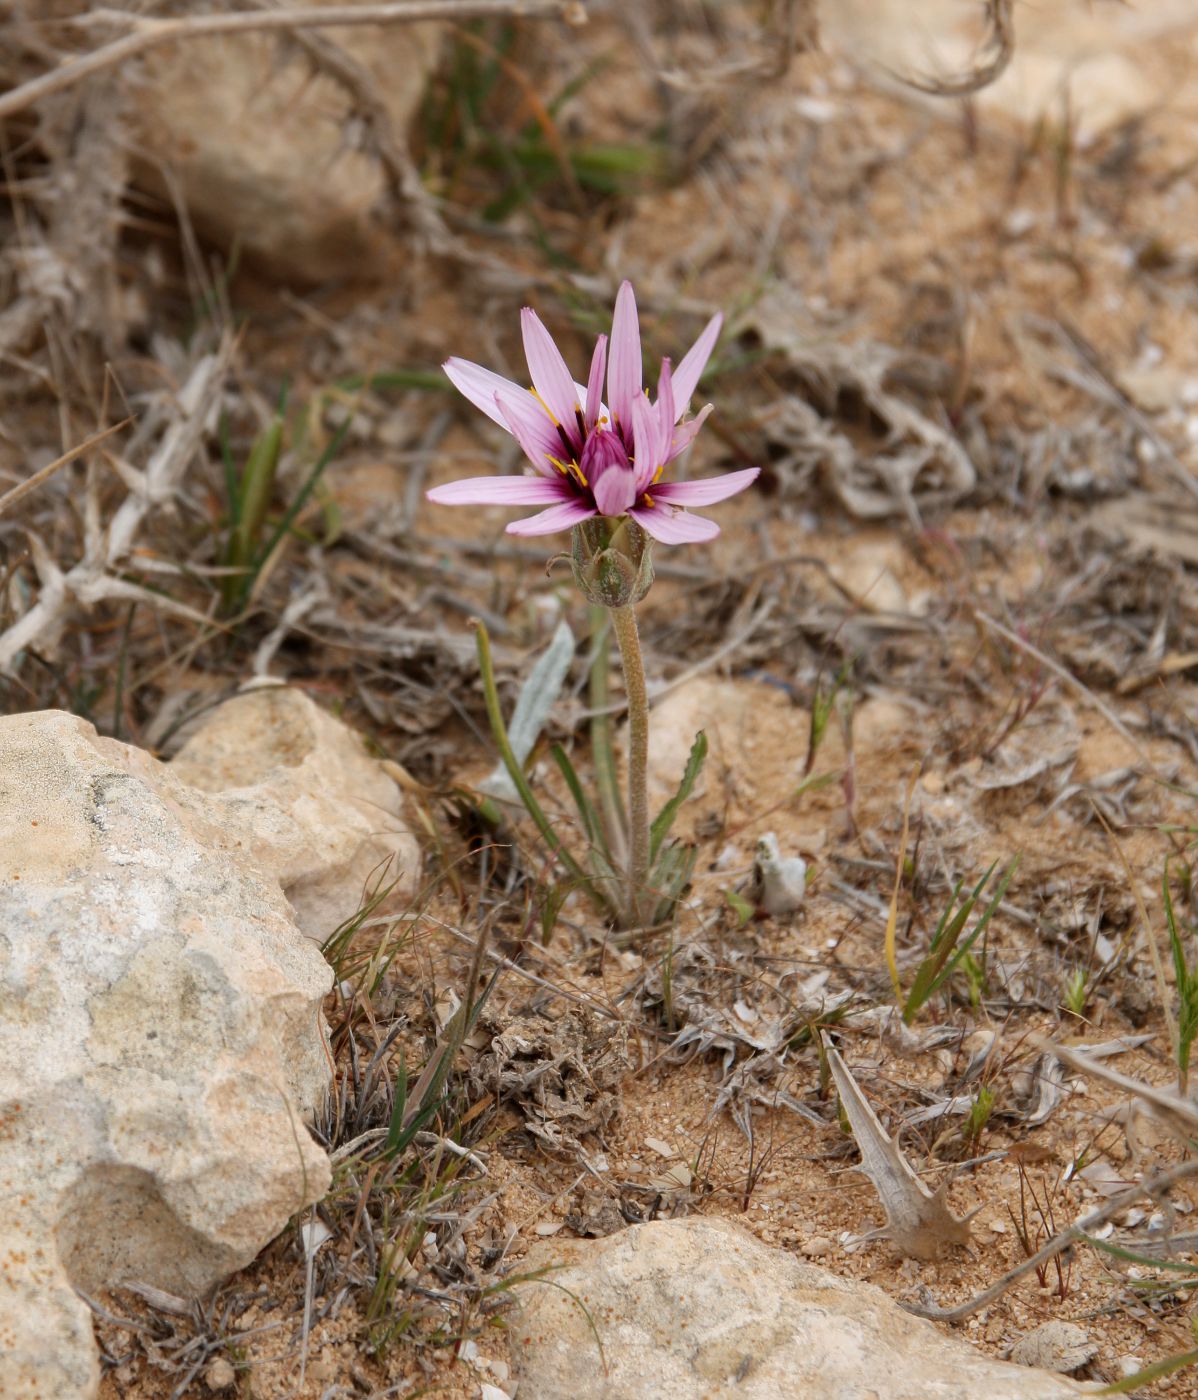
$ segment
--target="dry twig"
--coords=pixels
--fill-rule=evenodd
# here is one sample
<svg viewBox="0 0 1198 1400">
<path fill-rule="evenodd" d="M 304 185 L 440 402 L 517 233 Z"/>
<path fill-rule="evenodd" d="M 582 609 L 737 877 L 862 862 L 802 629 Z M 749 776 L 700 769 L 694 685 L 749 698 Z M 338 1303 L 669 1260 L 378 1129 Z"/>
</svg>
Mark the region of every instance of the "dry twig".
<svg viewBox="0 0 1198 1400">
<path fill-rule="evenodd" d="M 357 25 L 381 25 L 441 19 L 460 20 L 505 16 L 528 18 L 561 18 L 573 23 L 585 22 L 586 12 L 580 0 L 391 0 L 380 4 L 324 6 L 305 10 L 243 11 L 163 19 L 107 9 L 76 17 L 74 24 L 93 26 L 106 24 L 126 26 L 130 32 L 0 95 L 0 120 L 25 109 L 51 94 L 61 92 L 88 78 L 157 46 L 179 40 L 267 30 L 289 31 Z"/>
</svg>

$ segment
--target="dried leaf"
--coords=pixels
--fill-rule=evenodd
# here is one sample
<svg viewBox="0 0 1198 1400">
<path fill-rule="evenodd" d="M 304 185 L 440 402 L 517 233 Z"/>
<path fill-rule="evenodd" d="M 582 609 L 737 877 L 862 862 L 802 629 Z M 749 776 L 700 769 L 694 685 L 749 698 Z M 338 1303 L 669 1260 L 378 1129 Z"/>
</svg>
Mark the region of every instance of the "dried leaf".
<svg viewBox="0 0 1198 1400">
<path fill-rule="evenodd" d="M 861 1154 L 861 1170 L 870 1178 L 887 1214 L 887 1225 L 883 1233 L 893 1240 L 903 1253 L 922 1260 L 938 1259 L 952 1245 L 968 1247 L 970 1240 L 970 1216 L 956 1218 L 948 1207 L 943 1184 L 934 1194 L 923 1184 L 885 1130 L 836 1049 L 828 1047 L 828 1060 L 837 1089 Z"/>
<path fill-rule="evenodd" d="M 1131 1095 L 1143 1102 L 1151 1116 L 1159 1122 L 1164 1129 L 1184 1142 L 1189 1142 L 1198 1136 L 1198 1106 L 1194 1102 L 1125 1075 L 1098 1061 L 1081 1051 L 1054 1044 L 1046 1044 L 1046 1051 L 1071 1068 Z"/>
</svg>

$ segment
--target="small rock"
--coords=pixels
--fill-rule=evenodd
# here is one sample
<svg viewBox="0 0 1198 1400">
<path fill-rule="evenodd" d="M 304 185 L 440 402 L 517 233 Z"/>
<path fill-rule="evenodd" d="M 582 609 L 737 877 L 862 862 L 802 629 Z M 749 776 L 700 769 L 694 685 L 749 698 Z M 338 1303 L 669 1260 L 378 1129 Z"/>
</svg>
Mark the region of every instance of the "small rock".
<svg viewBox="0 0 1198 1400">
<path fill-rule="evenodd" d="M 521 1400 L 776 1400 L 784 1396 L 834 1397 L 838 1400 L 973 1400 L 980 1395 L 1012 1400 L 1078 1400 L 1084 1389 L 1059 1375 L 1017 1367 L 981 1356 L 973 1347 L 904 1312 L 874 1285 L 844 1280 L 789 1253 L 765 1245 L 733 1220 L 694 1217 L 633 1226 L 602 1241 L 544 1242 L 531 1247 L 521 1267 L 528 1271 L 551 1268 L 555 1288 L 531 1284 L 516 1287 L 518 1308 L 509 1329 Z M 606 1363 L 605 1375 L 592 1329 L 597 1327 Z"/>
<path fill-rule="evenodd" d="M 1058 1320 L 1050 1320 L 1021 1337 L 1012 1348 L 1011 1360 L 1019 1365 L 1039 1367 L 1065 1374 L 1075 1372 L 1093 1360 L 1099 1349 L 1084 1330 L 1075 1324 Z"/>
<path fill-rule="evenodd" d="M 802 1254 L 809 1258 L 816 1258 L 825 1256 L 833 1251 L 835 1245 L 828 1237 L 816 1235 L 805 1241 L 801 1249 Z"/>
<path fill-rule="evenodd" d="M 1132 1354 L 1127 1354 L 1117 1358 L 1116 1365 L 1121 1379 L 1126 1379 L 1136 1374 L 1144 1368 L 1144 1362 L 1142 1358 Z"/>
<path fill-rule="evenodd" d="M 204 1373 L 204 1383 L 210 1391 L 217 1392 L 230 1388 L 236 1382 L 236 1371 L 226 1357 L 218 1357 L 209 1364 Z"/>
<path fill-rule="evenodd" d="M 807 863 L 799 856 L 782 857 L 776 836 L 769 831 L 758 840 L 756 848 L 754 871 L 759 889 L 759 902 L 769 916 L 780 917 L 795 912 L 803 902 L 806 891 Z"/>
<path fill-rule="evenodd" d="M 340 71 L 315 62 L 289 34 L 245 33 L 161 46 L 143 56 L 141 79 L 133 86 L 133 137 L 139 180 L 168 197 L 177 189 L 200 232 L 229 248 L 236 245 L 273 275 L 311 283 L 376 275 L 387 265 L 386 223 L 395 221 L 396 179 L 376 150 L 362 115 L 376 104 L 372 120 L 403 158 L 408 124 L 421 99 L 444 30 L 439 24 L 405 24 L 311 31 L 320 47 L 336 56 Z M 300 9 L 316 0 L 298 0 Z M 168 186 L 163 170 L 175 177 Z"/>
</svg>

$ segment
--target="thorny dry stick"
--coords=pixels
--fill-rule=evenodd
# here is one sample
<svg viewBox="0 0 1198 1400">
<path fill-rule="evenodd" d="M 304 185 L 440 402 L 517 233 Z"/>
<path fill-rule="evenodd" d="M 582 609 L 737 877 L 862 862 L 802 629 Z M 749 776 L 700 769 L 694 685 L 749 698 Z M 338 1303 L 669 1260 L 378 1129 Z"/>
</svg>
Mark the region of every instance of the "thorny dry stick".
<svg viewBox="0 0 1198 1400">
<path fill-rule="evenodd" d="M 223 384 L 233 349 L 232 337 L 225 337 L 217 351 L 201 358 L 177 396 L 181 415 L 166 427 L 143 473 L 126 466 L 120 471 L 130 491 L 105 528 L 100 528 L 98 505 L 89 499 L 86 509 L 88 524 L 85 556 L 64 573 L 35 534 L 30 536 L 30 548 L 39 577 L 40 592 L 36 603 L 0 635 L 0 671 L 10 670 L 21 653 L 46 633 L 53 633 L 76 600 L 88 605 L 108 598 L 144 601 L 207 626 L 210 620 L 192 609 L 110 573 L 128 557 L 147 513 L 154 507 L 171 501 L 200 441 L 208 415 Z"/>
<path fill-rule="evenodd" d="M 586 22 L 586 12 L 579 0 L 392 0 L 388 3 L 315 7 L 305 11 L 279 10 L 196 15 L 170 19 L 142 16 L 115 10 L 99 10 L 75 18 L 74 23 L 127 25 L 131 32 L 0 95 L 0 120 L 41 100 L 154 47 L 179 40 L 247 32 L 401 23 L 438 19 L 463 20 L 501 16 L 531 18 L 561 18 L 576 24 Z"/>
<path fill-rule="evenodd" d="M 1113 1197 L 1057 1235 L 1036 1253 L 1016 1266 L 987 1289 L 965 1303 L 952 1308 L 942 1308 L 932 1303 L 904 1301 L 900 1305 L 910 1313 L 934 1321 L 950 1323 L 959 1322 L 994 1302 L 1019 1279 L 1086 1237 L 1092 1230 L 1130 1208 L 1143 1196 L 1158 1197 L 1183 1180 L 1198 1174 L 1198 1160 L 1191 1159 L 1161 1172 Z"/>
</svg>

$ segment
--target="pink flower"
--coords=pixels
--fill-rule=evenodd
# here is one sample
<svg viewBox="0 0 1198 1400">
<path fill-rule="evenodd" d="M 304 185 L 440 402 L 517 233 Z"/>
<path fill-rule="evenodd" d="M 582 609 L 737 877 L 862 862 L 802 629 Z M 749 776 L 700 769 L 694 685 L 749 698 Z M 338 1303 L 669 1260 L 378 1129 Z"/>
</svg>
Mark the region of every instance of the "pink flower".
<svg viewBox="0 0 1198 1400">
<path fill-rule="evenodd" d="M 533 468 L 533 475 L 467 479 L 431 489 L 427 498 L 439 504 L 495 504 L 548 507 L 537 514 L 509 523 L 508 533 L 536 536 L 566 529 L 595 516 L 630 516 L 649 534 L 667 545 L 708 540 L 719 534 L 718 524 L 683 507 L 712 505 L 745 489 L 759 474 L 756 467 L 701 481 L 661 482 L 664 467 L 689 446 L 712 407 L 710 403 L 685 424 L 681 420 L 717 340 L 723 318 L 715 315 L 673 373 L 668 359 L 662 362 L 655 403 L 642 388 L 642 357 L 637 309 L 631 283 L 624 281 L 616 298 L 609 357 L 607 336 L 598 337 L 586 386 L 576 383 L 551 336 L 533 310 L 523 309 L 521 331 L 533 389 L 526 389 L 481 366 L 453 357 L 444 364 L 446 374 L 463 395 L 517 439 Z M 608 405 L 600 400 L 606 371 Z"/>
</svg>

